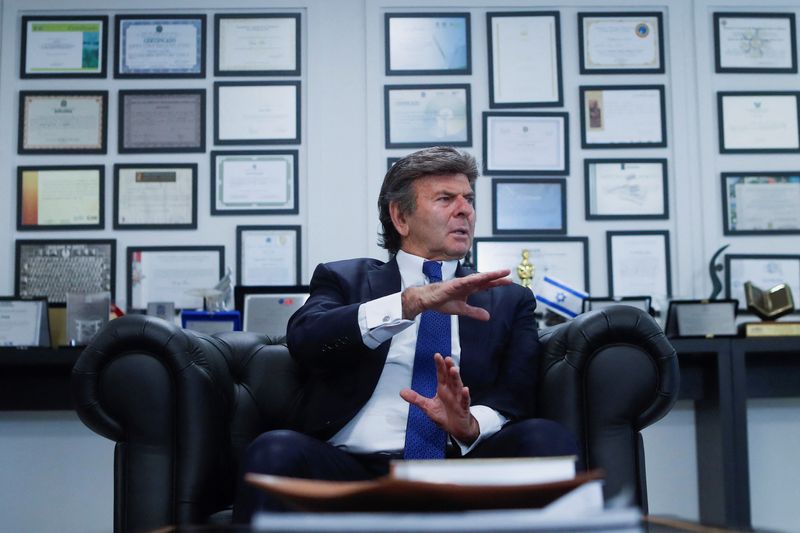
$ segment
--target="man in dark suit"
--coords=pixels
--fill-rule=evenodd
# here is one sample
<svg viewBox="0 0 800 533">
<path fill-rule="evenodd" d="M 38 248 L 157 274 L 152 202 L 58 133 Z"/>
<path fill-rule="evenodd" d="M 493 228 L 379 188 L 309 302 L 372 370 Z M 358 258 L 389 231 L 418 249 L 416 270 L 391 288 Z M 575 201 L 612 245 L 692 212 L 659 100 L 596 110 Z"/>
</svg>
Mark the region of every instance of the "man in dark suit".
<svg viewBox="0 0 800 533">
<path fill-rule="evenodd" d="M 578 454 L 574 438 L 559 424 L 541 419 L 524 419 L 532 413 L 537 371 L 538 340 L 534 317 L 535 300 L 530 290 L 511 283 L 508 269 L 478 274 L 459 263 L 471 249 L 475 220 L 473 185 L 478 175 L 474 158 L 446 146 L 418 151 L 397 161 L 385 176 L 378 203 L 383 245 L 390 253 L 390 260 L 356 259 L 318 265 L 313 275 L 309 300 L 290 320 L 287 339 L 291 354 L 308 376 L 296 413 L 298 431 L 282 430 L 264 433 L 249 447 L 243 470 L 279 475 L 330 480 L 367 479 L 385 474 L 390 460 L 401 458 L 535 456 Z M 238 492 L 234 518 L 245 522 L 256 509 L 280 509 L 280 503 L 242 484 Z M 437 351 L 421 352 L 420 343 L 427 334 L 424 315 L 436 316 L 445 333 Z M 417 370 L 429 364 L 433 386 L 418 385 Z"/>
</svg>

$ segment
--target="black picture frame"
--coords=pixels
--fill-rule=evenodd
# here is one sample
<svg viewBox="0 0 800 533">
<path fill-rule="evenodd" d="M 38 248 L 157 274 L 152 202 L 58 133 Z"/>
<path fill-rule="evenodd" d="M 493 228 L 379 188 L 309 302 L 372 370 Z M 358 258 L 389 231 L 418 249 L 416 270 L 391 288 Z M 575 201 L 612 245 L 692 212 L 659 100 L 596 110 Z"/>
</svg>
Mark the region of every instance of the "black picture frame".
<svg viewBox="0 0 800 533">
<path fill-rule="evenodd" d="M 207 16 L 203 14 L 174 14 L 152 15 L 140 15 L 126 14 L 115 16 L 115 41 L 114 78 L 121 79 L 150 79 L 163 78 L 167 79 L 206 78 L 206 52 Z M 200 23 L 200 31 L 196 38 L 195 46 L 196 52 L 196 67 L 184 72 L 171 72 L 167 69 L 154 67 L 150 69 L 122 69 L 121 64 L 127 49 L 123 49 L 123 26 L 126 21 L 187 21 Z M 170 44 L 164 48 L 175 47 Z"/>
<path fill-rule="evenodd" d="M 482 112 L 482 121 L 483 141 L 482 145 L 483 167 L 483 174 L 497 176 L 564 176 L 569 175 L 570 169 L 569 134 L 568 112 L 552 112 L 536 111 L 514 112 L 510 111 L 500 112 Z M 544 122 L 554 120 L 560 123 L 561 134 L 558 140 L 560 147 L 555 150 L 546 150 L 546 154 L 554 152 L 561 155 L 555 165 L 505 165 L 501 166 L 497 164 L 494 150 L 494 139 L 490 122 L 497 119 L 540 121 Z M 506 142 L 498 142 L 497 146 L 508 146 Z M 526 132 L 531 126 L 523 126 Z M 515 150 L 517 154 L 526 150 Z"/>
<path fill-rule="evenodd" d="M 211 176 L 210 183 L 210 203 L 212 215 L 290 215 L 299 213 L 299 155 L 298 150 L 226 150 L 222 151 L 210 151 L 210 172 Z M 291 162 L 291 174 L 288 178 L 288 186 L 291 190 L 287 192 L 288 204 L 276 207 L 271 207 L 254 205 L 225 208 L 220 207 L 220 201 L 223 201 L 218 193 L 220 186 L 219 182 L 220 178 L 218 167 L 218 158 L 233 157 L 256 158 L 261 157 L 287 157 Z"/>
<path fill-rule="evenodd" d="M 798 73 L 797 52 L 797 44 L 795 14 L 790 12 L 783 13 L 769 12 L 713 12 L 713 23 L 715 62 L 715 73 Z M 749 19 L 747 18 L 768 19 L 786 19 L 789 23 L 789 44 L 791 48 L 790 53 L 790 67 L 731 67 L 723 65 L 720 25 L 727 19 Z"/>
<path fill-rule="evenodd" d="M 214 19 L 215 30 L 214 35 L 214 75 L 219 77 L 230 76 L 244 77 L 261 76 L 300 76 L 301 72 L 301 13 L 254 13 L 223 13 L 215 14 Z M 223 69 L 220 62 L 221 46 L 221 31 L 222 21 L 232 19 L 263 19 L 267 20 L 276 19 L 294 19 L 295 36 L 294 41 L 294 58 L 295 66 L 291 69 Z"/>
<path fill-rule="evenodd" d="M 17 166 L 17 231 L 65 231 L 103 229 L 105 225 L 105 167 L 101 165 L 42 165 L 38 166 Z M 38 216 L 39 208 L 38 203 L 41 186 L 38 179 L 39 171 L 52 172 L 79 172 L 84 171 L 96 173 L 97 179 L 97 194 L 95 198 L 97 205 L 96 222 L 91 224 L 89 221 L 74 223 L 65 222 L 48 224 L 32 223 L 31 216 Z M 85 184 L 75 185 L 75 187 L 85 192 Z M 75 211 L 75 205 L 63 206 L 70 211 Z M 38 173 L 34 184 L 32 173 Z"/>
<path fill-rule="evenodd" d="M 580 86 L 581 147 L 585 149 L 601 149 L 656 148 L 667 146 L 667 135 L 665 89 L 665 85 L 593 85 L 589 86 Z M 660 126 L 660 139 L 653 141 L 597 142 L 589 142 L 587 134 L 587 127 L 591 127 L 595 117 L 590 117 L 587 121 L 586 110 L 586 100 L 587 94 L 598 92 L 614 92 L 617 91 L 658 91 Z M 598 108 L 601 123 L 605 121 L 605 111 L 602 105 Z"/>
<path fill-rule="evenodd" d="M 731 186 L 736 185 L 733 181 L 750 180 L 748 181 L 763 179 L 766 185 L 777 183 L 767 180 L 784 180 L 800 187 L 800 171 L 792 172 L 721 172 L 723 234 L 731 236 L 740 235 L 795 235 L 800 234 L 800 225 L 794 229 L 735 229 L 738 218 L 732 206 L 736 202 L 735 191 L 732 195 Z"/>
<path fill-rule="evenodd" d="M 301 144 L 301 81 L 232 81 L 230 82 L 214 82 L 214 145 L 254 145 Z M 222 113 L 221 91 L 230 88 L 236 88 L 259 87 L 265 88 L 294 87 L 294 131 L 288 135 L 272 135 L 257 137 L 231 136 L 222 137 L 222 129 L 220 122 L 222 117 L 226 113 Z M 262 124 L 271 122 L 262 117 L 257 122 Z M 254 104 L 252 108 L 261 107 Z"/>
<path fill-rule="evenodd" d="M 82 155 L 107 153 L 108 109 L 108 91 L 89 91 L 78 90 L 74 91 L 19 91 L 18 121 L 18 137 L 17 154 L 59 155 L 78 154 Z M 29 110 L 37 100 L 48 100 L 59 99 L 59 109 L 68 109 L 68 101 L 71 97 L 77 100 L 94 100 L 97 104 L 98 110 L 97 117 L 97 142 L 71 145 L 59 139 L 52 139 L 52 144 L 42 143 L 37 148 L 29 139 L 29 131 L 34 131 L 35 126 L 41 129 L 55 129 L 51 120 L 36 126 L 34 118 L 30 116 Z"/>
<path fill-rule="evenodd" d="M 606 248 L 607 266 L 608 292 L 612 297 L 616 297 L 614 283 L 614 274 L 613 239 L 616 237 L 659 236 L 663 237 L 664 247 L 665 273 L 665 281 L 666 295 L 656 294 L 643 294 L 641 290 L 636 293 L 637 296 L 643 295 L 650 296 L 666 296 L 668 297 L 672 295 L 672 277 L 670 243 L 670 239 L 669 230 L 643 230 L 639 231 L 606 231 Z"/>
<path fill-rule="evenodd" d="M 668 162 L 666 158 L 616 158 L 612 159 L 584 159 L 584 184 L 585 216 L 586 220 L 631 220 L 635 219 L 648 220 L 665 220 L 669 218 Z M 648 213 L 621 213 L 597 214 L 595 207 L 597 203 L 596 192 L 596 180 L 593 180 L 592 167 L 601 164 L 617 164 L 621 165 L 632 164 L 656 164 L 661 166 L 661 193 L 660 212 Z M 642 198 L 634 197 L 642 192 L 637 183 L 630 193 L 630 201 L 634 203 Z"/>
<path fill-rule="evenodd" d="M 492 182 L 492 233 L 498 235 L 545 235 L 549 234 L 556 235 L 567 235 L 567 223 L 566 182 L 563 178 L 545 179 L 495 178 Z M 538 213 L 545 209 L 554 208 L 558 210 L 554 217 L 558 222 L 557 226 L 550 224 L 519 224 L 514 227 L 504 227 L 501 212 L 504 206 L 500 205 L 501 199 L 501 189 L 508 186 L 522 187 L 530 190 L 530 194 L 535 195 L 537 189 L 550 189 L 555 188 L 558 192 L 559 199 L 554 203 L 552 198 L 546 197 L 539 199 L 539 204 L 534 203 L 527 206 L 531 212 Z M 518 189 L 509 196 L 517 201 L 525 200 Z"/>
<path fill-rule="evenodd" d="M 471 90 L 469 84 L 419 84 L 415 85 L 384 85 L 384 108 L 385 148 L 421 148 L 442 145 L 457 147 L 472 147 Z M 392 132 L 390 96 L 393 91 L 427 91 L 425 90 L 464 91 L 465 99 L 465 107 L 464 111 L 465 129 L 464 139 L 453 140 L 441 138 L 437 140 L 435 135 L 427 139 L 411 140 L 401 142 L 392 140 Z"/>
<path fill-rule="evenodd" d="M 107 78 L 108 23 L 109 19 L 107 15 L 89 15 L 87 16 L 23 16 L 21 22 L 21 40 L 20 79 L 49 78 Z M 54 67 L 43 68 L 41 72 L 29 72 L 27 67 L 31 54 L 28 49 L 30 38 L 28 34 L 29 24 L 43 23 L 45 24 L 50 22 L 61 23 L 100 22 L 102 35 L 98 38 L 97 49 L 99 53 L 98 62 L 99 71 L 84 73 L 71 71 L 71 69 Z M 86 54 L 87 50 L 83 50 L 82 54 L 83 60 L 92 60 L 90 53 L 88 58 Z"/>
<path fill-rule="evenodd" d="M 276 340 L 284 339 L 286 334 L 286 327 L 289 319 L 293 312 L 303 305 L 308 298 L 310 293 L 309 285 L 279 286 L 247 286 L 237 284 L 234 288 L 234 295 L 235 309 L 242 313 L 242 327 L 244 331 L 250 331 L 268 336 Z M 271 301 L 280 311 L 269 313 L 261 312 L 257 313 L 249 311 L 247 303 L 252 298 L 254 306 L 257 300 Z"/>
<path fill-rule="evenodd" d="M 578 19 L 580 73 L 584 75 L 617 74 L 661 74 L 665 73 L 664 33 L 663 18 L 662 13 L 657 11 L 644 11 L 622 12 L 615 11 L 613 12 L 581 12 L 577 13 Z M 629 18 L 634 19 L 655 18 L 657 29 L 658 63 L 657 67 L 619 68 L 591 68 L 586 65 L 585 21 L 593 18 Z M 637 25 L 636 37 L 639 34 Z"/>
<path fill-rule="evenodd" d="M 737 336 L 736 319 L 738 312 L 736 300 L 732 299 L 702 300 L 690 300 L 670 300 L 665 322 L 664 331 L 668 338 L 718 338 L 733 337 Z M 730 307 L 732 312 L 730 323 L 726 325 L 728 327 L 727 331 L 716 330 L 702 333 L 695 331 L 689 332 L 681 331 L 681 315 L 683 310 L 689 308 L 698 306 L 715 307 Z M 701 319 L 699 324 L 693 324 L 693 327 L 699 327 L 703 325 Z M 690 320 L 697 317 L 684 317 Z M 722 324 L 714 324 L 718 327 Z"/>
<path fill-rule="evenodd" d="M 236 278 L 239 283 L 246 286 L 261 285 L 273 285 L 295 286 L 301 284 L 302 252 L 302 227 L 299 225 L 241 225 L 236 227 Z M 294 264 L 293 274 L 294 280 L 289 283 L 253 283 L 254 280 L 247 278 L 243 269 L 243 260 L 245 259 L 244 238 L 246 232 L 285 232 L 294 234 Z"/>
<path fill-rule="evenodd" d="M 732 263 L 735 261 L 745 261 L 749 260 L 762 261 L 790 261 L 798 263 L 798 279 L 783 279 L 776 281 L 779 283 L 787 283 L 791 288 L 793 295 L 800 294 L 800 260 L 800 254 L 724 254 L 724 260 L 725 282 L 725 299 L 734 299 L 739 301 L 739 314 L 745 314 L 749 315 L 753 313 L 747 309 L 747 305 L 744 296 L 740 299 L 735 297 L 738 293 L 738 286 L 745 281 L 754 281 L 751 279 L 746 279 L 741 280 L 732 278 Z M 795 298 L 795 313 L 800 307 L 800 298 Z M 760 288 L 765 289 L 769 289 L 773 287 L 763 287 L 761 282 L 757 281 L 753 283 Z"/>
<path fill-rule="evenodd" d="M 717 96 L 718 134 L 720 154 L 756 154 L 779 153 L 800 153 L 800 91 L 718 91 Z M 793 97 L 795 101 L 794 120 L 794 133 L 796 140 L 794 147 L 770 147 L 766 146 L 730 147 L 726 139 L 725 133 L 726 129 L 725 98 L 757 98 L 760 97 Z M 764 103 L 753 100 L 752 105 L 760 108 Z M 781 117 L 789 117 L 788 112 L 780 113 Z"/>
<path fill-rule="evenodd" d="M 113 214 L 113 229 L 118 230 L 136 230 L 197 229 L 198 209 L 197 203 L 198 193 L 198 165 L 194 163 L 168 163 L 162 164 L 150 163 L 142 164 L 114 164 Z M 190 221 L 181 223 L 149 223 L 145 222 L 127 223 L 121 219 L 121 172 L 125 170 L 143 170 L 146 174 L 149 168 L 152 175 L 159 171 L 162 175 L 164 171 L 177 170 L 189 170 L 191 174 L 190 207 L 189 205 Z M 141 176 L 142 181 L 149 180 L 155 183 L 163 180 L 165 176 Z M 154 206 L 151 202 L 148 206 L 151 210 Z M 177 181 L 177 175 L 173 178 Z"/>
<path fill-rule="evenodd" d="M 450 75 L 472 75 L 471 46 L 471 16 L 469 12 L 387 12 L 384 16 L 384 38 L 385 76 L 401 76 Z M 411 18 L 428 19 L 451 19 L 462 20 L 464 24 L 464 33 L 463 38 L 465 50 L 465 66 L 454 68 L 395 68 L 392 63 L 392 50 L 391 46 L 392 36 L 392 19 L 413 19 Z M 438 50 L 443 56 L 445 53 L 441 44 L 434 40 Z"/>
<path fill-rule="evenodd" d="M 206 149 L 206 89 L 148 89 L 146 90 L 120 90 L 118 98 L 118 152 L 122 154 L 147 153 L 203 153 Z M 143 131 L 138 135 L 147 141 L 134 143 L 126 139 L 127 133 L 135 134 L 133 119 L 140 119 L 141 110 L 137 113 L 127 114 L 128 98 L 132 101 L 137 98 L 150 98 L 151 102 L 143 105 L 149 105 L 153 107 L 149 113 L 153 116 L 162 115 L 162 120 L 173 128 L 172 137 L 165 146 L 163 140 L 159 143 L 153 142 L 152 128 L 148 127 L 146 122 L 139 127 L 144 126 Z M 193 121 L 184 126 L 184 130 L 177 130 L 178 122 L 163 116 L 165 112 L 159 109 L 168 104 L 170 99 L 176 99 L 182 97 L 193 97 L 189 105 L 194 107 L 194 113 L 199 113 L 199 117 L 195 116 Z M 158 97 L 162 97 L 162 101 L 158 102 Z"/>
</svg>

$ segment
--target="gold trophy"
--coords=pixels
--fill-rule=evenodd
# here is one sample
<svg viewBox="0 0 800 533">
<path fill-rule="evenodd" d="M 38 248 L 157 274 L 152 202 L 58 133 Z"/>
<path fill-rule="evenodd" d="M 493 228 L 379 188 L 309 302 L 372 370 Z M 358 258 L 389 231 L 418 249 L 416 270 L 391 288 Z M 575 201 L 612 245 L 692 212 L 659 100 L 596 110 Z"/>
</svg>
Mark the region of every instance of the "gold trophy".
<svg viewBox="0 0 800 533">
<path fill-rule="evenodd" d="M 532 281 L 534 276 L 535 266 L 529 262 L 529 250 L 525 249 L 521 251 L 522 257 L 522 262 L 517 267 L 517 274 L 520 280 L 520 284 L 524 287 L 531 288 Z"/>
</svg>

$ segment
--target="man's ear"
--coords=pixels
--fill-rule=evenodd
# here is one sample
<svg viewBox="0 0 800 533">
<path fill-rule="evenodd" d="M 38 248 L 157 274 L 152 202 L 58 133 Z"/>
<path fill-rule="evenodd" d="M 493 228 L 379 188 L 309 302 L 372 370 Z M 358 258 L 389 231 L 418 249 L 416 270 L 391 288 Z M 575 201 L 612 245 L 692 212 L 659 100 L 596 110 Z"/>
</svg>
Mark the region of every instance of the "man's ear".
<svg viewBox="0 0 800 533">
<path fill-rule="evenodd" d="M 389 207 L 390 216 L 393 224 L 400 236 L 405 237 L 408 235 L 408 225 L 405 214 L 401 211 L 397 202 L 390 202 Z"/>
</svg>

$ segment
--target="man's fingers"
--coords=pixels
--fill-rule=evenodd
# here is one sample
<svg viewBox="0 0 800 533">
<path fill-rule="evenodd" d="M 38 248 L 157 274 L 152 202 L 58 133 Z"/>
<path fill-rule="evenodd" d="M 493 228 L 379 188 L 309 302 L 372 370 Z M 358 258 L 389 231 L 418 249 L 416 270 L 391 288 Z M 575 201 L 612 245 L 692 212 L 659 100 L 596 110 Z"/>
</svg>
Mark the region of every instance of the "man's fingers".
<svg viewBox="0 0 800 533">
<path fill-rule="evenodd" d="M 418 393 L 412 389 L 409 388 L 405 388 L 400 391 L 400 395 L 403 399 L 409 403 L 417 406 L 424 410 L 424 404 L 428 399 Z"/>
</svg>

